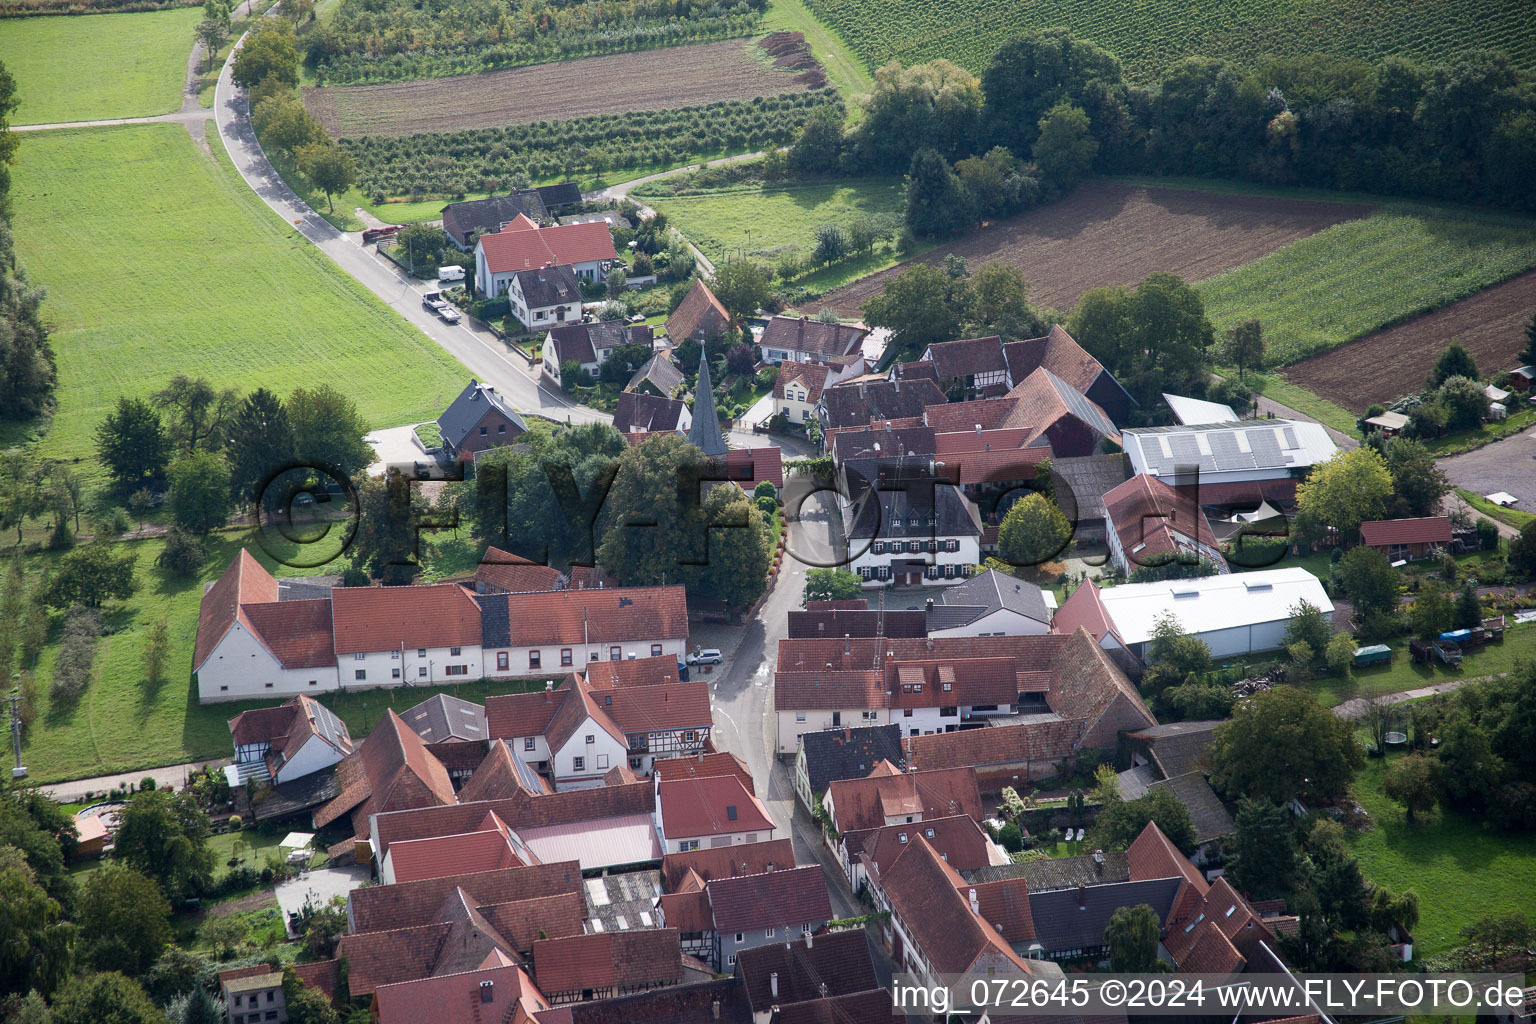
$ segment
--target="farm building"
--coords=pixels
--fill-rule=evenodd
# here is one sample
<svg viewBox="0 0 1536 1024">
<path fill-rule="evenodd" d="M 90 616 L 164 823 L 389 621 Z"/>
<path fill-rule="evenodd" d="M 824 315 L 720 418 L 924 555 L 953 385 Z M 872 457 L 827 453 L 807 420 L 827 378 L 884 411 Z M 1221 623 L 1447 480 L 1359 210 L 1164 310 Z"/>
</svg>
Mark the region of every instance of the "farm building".
<svg viewBox="0 0 1536 1024">
<path fill-rule="evenodd" d="M 1053 631 L 1066 633 L 1084 627 L 1113 655 L 1144 664 L 1158 619 L 1170 612 L 1176 616 L 1184 630 L 1205 642 L 1214 657 L 1220 659 L 1279 649 L 1292 609 L 1302 599 L 1330 615 L 1334 606 L 1316 576 L 1297 567 L 1200 578 L 1122 585 L 1100 589 L 1091 579 L 1084 582 L 1059 609 L 1053 620 Z"/>
<path fill-rule="evenodd" d="M 1163 393 L 1162 397 L 1180 424 L 1188 426 L 1238 422 L 1241 418 L 1229 405 Z"/>
<path fill-rule="evenodd" d="M 708 341 L 717 337 L 730 321 L 729 313 L 701 279 L 697 279 L 686 294 L 683 300 L 668 318 L 666 322 L 666 333 L 672 344 L 677 345 L 686 340 Z"/>
<path fill-rule="evenodd" d="M 1361 522 L 1360 528 L 1361 543 L 1382 552 L 1392 561 L 1424 559 L 1439 553 L 1452 539 L 1452 527 L 1449 518 L 1444 516 L 1405 519 Z"/>
<path fill-rule="evenodd" d="M 538 193 L 526 192 L 447 204 L 441 210 L 443 231 L 457 248 L 465 252 L 473 251 L 476 239 L 481 235 L 495 233 L 521 215 L 536 223 L 548 220 L 548 214 Z"/>
<path fill-rule="evenodd" d="M 1523 391 L 1531 390 L 1536 384 L 1536 365 L 1527 365 L 1515 369 L 1511 374 L 1511 387 L 1516 390 Z"/>
<path fill-rule="evenodd" d="M 491 386 L 472 379 L 470 383 L 440 416 L 437 421 L 444 449 L 448 456 L 458 461 L 472 461 L 480 452 L 496 446 L 512 444 L 527 431 L 527 425 L 518 412 L 512 409 Z"/>
<path fill-rule="evenodd" d="M 1384 412 L 1379 415 L 1367 418 L 1364 422 L 1367 427 L 1381 431 L 1384 436 L 1390 438 L 1398 435 L 1409 424 L 1409 417 L 1405 414 L 1393 412 Z"/>
<path fill-rule="evenodd" d="M 1150 476 L 1138 474 L 1104 494 L 1106 536 L 1112 565 L 1128 576 L 1140 567 L 1165 565 L 1172 561 L 1209 561 L 1228 571 L 1207 517 L 1193 498 Z"/>
<path fill-rule="evenodd" d="M 1322 425 L 1314 422 L 1277 419 L 1191 426 L 1172 426 L 1126 429 L 1122 442 L 1135 474 L 1146 474 L 1174 487 L 1198 487 L 1197 502 L 1202 505 L 1253 502 L 1258 498 L 1293 500 L 1295 484 L 1310 468 L 1331 458 L 1338 449 Z"/>
</svg>

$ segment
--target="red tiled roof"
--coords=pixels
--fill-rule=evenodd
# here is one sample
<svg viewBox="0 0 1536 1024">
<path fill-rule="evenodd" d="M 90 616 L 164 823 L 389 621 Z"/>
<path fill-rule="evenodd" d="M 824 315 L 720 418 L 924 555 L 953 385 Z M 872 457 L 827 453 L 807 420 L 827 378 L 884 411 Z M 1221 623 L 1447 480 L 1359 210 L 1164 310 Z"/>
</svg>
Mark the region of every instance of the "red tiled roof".
<svg viewBox="0 0 1536 1024">
<path fill-rule="evenodd" d="M 1033 480 L 1038 474 L 1039 465 L 1052 457 L 1051 450 L 1048 445 L 981 452 L 963 452 L 948 456 L 943 460 L 959 485 L 966 485 Z"/>
<path fill-rule="evenodd" d="M 487 731 L 491 738 L 514 738 L 544 734 L 556 713 L 564 702 L 564 694 L 549 690 L 488 696 L 485 703 Z"/>
<path fill-rule="evenodd" d="M 558 588 L 562 574 L 551 566 L 539 564 L 492 546 L 487 548 L 485 554 L 476 570 L 474 578 L 477 584 L 483 584 L 487 587 L 514 593 L 546 591 Z"/>
<path fill-rule="evenodd" d="M 545 734 L 547 743 L 552 753 L 565 745 L 575 733 L 589 723 L 606 733 L 618 744 L 627 747 L 627 740 L 624 733 L 607 713 L 591 696 L 590 688 L 580 682 L 580 677 L 573 675 L 568 678 L 556 694 L 563 694 L 562 704 L 553 717 Z M 605 695 L 611 696 L 614 691 L 605 691 Z"/>
<path fill-rule="evenodd" d="M 1003 422 L 1003 426 L 1013 428 L 1028 428 L 1030 432 L 1028 444 L 1037 444 L 1052 426 L 1066 417 L 1072 417 L 1097 432 L 1118 441 L 1119 435 L 1112 422 L 1099 406 L 1080 392 L 1074 395 L 1068 389 L 1072 386 L 1042 367 L 1021 380 L 1004 398 L 1014 400 L 1014 406 Z M 1075 410 L 1069 399 L 1081 399 L 1082 407 Z"/>
<path fill-rule="evenodd" d="M 1180 973 L 1196 973 L 1227 974 L 1235 972 L 1243 965 L 1244 958 L 1213 920 L 1207 919 L 1197 925 L 1192 935 L 1193 942 L 1179 959 L 1179 969 Z"/>
<path fill-rule="evenodd" d="M 452 925 L 447 922 L 433 922 L 422 925 L 389 931 L 359 933 L 341 936 L 337 947 L 339 958 L 348 962 L 348 989 L 353 996 L 369 995 L 381 985 L 418 979 L 430 976 Z"/>
<path fill-rule="evenodd" d="M 963 814 L 929 819 L 911 824 L 904 823 L 848 833 L 845 837 L 850 855 L 859 856 L 873 866 L 876 880 L 893 863 L 915 835 L 921 835 L 957 870 L 966 870 L 988 866 L 989 861 L 987 853 L 988 839 L 974 820 Z"/>
<path fill-rule="evenodd" d="M 365 887 L 354 890 L 349 897 L 354 933 L 403 929 L 433 923 L 443 905 L 456 889 L 462 888 L 479 905 L 492 905 L 567 893 L 581 894 L 583 884 L 579 862 L 567 861 L 442 877 L 386 886 Z"/>
<path fill-rule="evenodd" d="M 461 803 L 467 804 L 479 801 L 503 799 L 520 792 L 529 792 L 528 785 L 524 781 L 524 774 L 519 772 L 513 763 L 515 756 L 505 741 L 492 739 L 490 751 L 475 769 L 469 780 L 464 783 L 458 795 Z M 550 791 L 547 782 L 542 782 L 538 792 L 528 795 L 541 795 Z M 527 774 L 532 775 L 531 768 Z"/>
<path fill-rule="evenodd" d="M 1053 682 L 1046 694 L 1047 703 L 1061 718 L 1084 719 L 1089 732 L 1107 714 L 1118 708 L 1125 712 L 1117 731 L 1156 725 L 1156 720 L 1124 673 L 1110 659 L 1103 649 L 1084 628 L 1067 636 L 1051 667 Z"/>
<path fill-rule="evenodd" d="M 662 870 L 667 891 L 676 892 L 687 874 L 692 872 L 705 882 L 712 879 L 755 874 L 795 867 L 792 843 L 790 839 L 776 839 L 772 841 L 715 849 L 705 848 L 685 853 L 668 854 L 663 858 Z"/>
<path fill-rule="evenodd" d="M 256 632 L 249 619 L 244 617 L 241 605 L 279 602 L 277 582 L 246 549 L 242 548 L 219 578 L 205 592 L 201 600 L 193 664 L 194 670 L 198 669 L 237 620 L 243 621 L 247 629 Z"/>
<path fill-rule="evenodd" d="M 778 446 L 730 449 L 725 457 L 727 477 L 749 492 L 760 482 L 771 482 L 777 487 L 783 486 L 782 454 Z"/>
<path fill-rule="evenodd" d="M 931 658 L 907 660 L 899 657 L 885 661 L 885 687 L 892 693 L 891 707 L 925 707 L 984 704 L 1016 704 L 1018 691 L 1017 672 L 1013 659 L 1007 657 Z"/>
<path fill-rule="evenodd" d="M 446 770 L 417 734 L 408 728 L 392 709 L 388 709 L 379 723 L 342 763 L 351 765 L 345 773 L 338 769 L 338 778 L 348 779 L 340 795 L 315 810 L 313 817 L 316 828 L 323 827 L 349 811 L 353 811 L 354 828 L 363 827 L 354 834 L 366 834 L 368 816 L 379 813 L 456 803 L 456 796 Z M 362 783 L 358 784 L 359 767 Z"/>
<path fill-rule="evenodd" d="M 487 812 L 493 812 L 516 830 L 652 813 L 655 806 L 655 790 L 648 781 L 632 785 L 600 787 L 533 796 L 521 791 L 502 799 L 425 808 L 402 814 L 382 814 L 375 821 L 374 826 L 380 853 L 386 851 L 393 842 L 436 835 L 450 835 L 478 829 Z"/>
<path fill-rule="evenodd" d="M 684 933 L 710 932 L 715 928 L 714 920 L 707 893 L 700 889 L 691 892 L 665 894 L 660 897 L 660 905 L 666 926 L 675 928 Z"/>
<path fill-rule="evenodd" d="M 1169 922 L 1183 920 L 1208 891 L 1209 886 L 1202 874 L 1172 843 L 1154 822 L 1149 822 L 1126 851 L 1132 881 L 1144 881 L 1181 876 L 1185 881 L 1174 901 Z"/>
<path fill-rule="evenodd" d="M 1102 365 L 1084 350 L 1063 327 L 1055 325 L 1045 337 L 1006 343 L 1003 348 L 1012 379 L 1017 383 L 1042 366 L 1079 391 L 1086 393 L 1103 371 Z"/>
<path fill-rule="evenodd" d="M 699 681 L 650 687 L 640 687 L 595 692 L 591 695 L 626 735 L 692 729 L 705 730 L 713 724 L 707 683 Z"/>
<path fill-rule="evenodd" d="M 861 342 L 868 333 L 867 329 L 849 325 L 825 323 L 805 317 L 774 316 L 768 321 L 759 338 L 759 347 L 804 352 L 827 357 L 840 356 L 858 351 Z"/>
<path fill-rule="evenodd" d="M 623 688 L 633 686 L 647 686 L 679 682 L 679 673 L 676 656 L 664 655 L 657 657 L 638 658 L 633 660 L 608 660 L 589 663 L 585 670 L 585 677 L 589 685 L 596 689 Z"/>
<path fill-rule="evenodd" d="M 394 843 L 389 852 L 395 883 L 407 882 L 453 874 L 474 873 L 524 865 L 505 834 L 497 829 L 451 836 L 438 837 Z"/>
<path fill-rule="evenodd" d="M 677 779 L 713 777 L 727 775 L 737 778 L 749 793 L 755 793 L 755 786 L 749 769 L 741 758 L 729 752 L 717 752 L 692 756 L 657 759 L 653 764 L 653 775 L 660 781 L 669 781 Z"/>
<path fill-rule="evenodd" d="M 960 890 L 969 901 L 969 891 L 974 889 L 982 916 L 1011 944 L 1033 942 L 1036 936 L 1029 900 L 1028 884 L 1025 878 L 1019 877 L 977 884 Z M 958 869 L 951 858 L 949 865 Z"/>
<path fill-rule="evenodd" d="M 1091 579 L 1085 579 L 1053 615 L 1052 626 L 1053 633 L 1069 635 L 1081 627 L 1097 640 L 1102 640 L 1105 635 L 1112 635 L 1119 639 L 1112 620 L 1103 604 L 1098 587 Z"/>
<path fill-rule="evenodd" d="M 775 674 L 775 707 L 781 710 L 840 709 L 883 707 L 889 702 L 883 673 L 871 670 L 841 669 L 818 671 L 796 671 L 780 668 Z M 781 667 L 783 644 L 787 641 L 781 641 Z"/>
<path fill-rule="evenodd" d="M 830 784 L 826 800 L 831 802 L 835 826 L 842 833 L 883 827 L 888 813 L 901 813 L 924 817 L 947 817 L 959 814 L 978 819 L 984 815 L 974 769 L 966 768 L 910 772 L 893 775 L 878 774 L 862 779 L 835 780 Z M 899 806 L 901 811 L 887 810 Z"/>
<path fill-rule="evenodd" d="M 761 1012 L 775 1005 L 786 1005 L 823 998 L 823 985 L 827 996 L 835 996 L 877 988 L 878 984 L 864 929 L 853 929 L 817 935 L 808 948 L 804 937 L 741 949 L 737 956 L 737 974 L 753 1007 Z"/>
<path fill-rule="evenodd" d="M 702 279 L 696 279 L 677 308 L 666 320 L 666 332 L 674 345 L 695 337 L 696 333 L 702 331 L 705 338 L 714 338 L 729 321 L 729 313 L 709 289 Z"/>
<path fill-rule="evenodd" d="M 383 587 L 337 587 L 332 592 L 336 654 L 341 655 L 413 648 L 479 646 L 481 642 L 481 622 L 480 607 L 468 591 L 455 583 L 421 586 Z"/>
<path fill-rule="evenodd" d="M 783 401 L 785 397 L 785 387 L 789 382 L 798 380 L 804 385 L 806 396 L 803 402 L 813 406 L 818 403 L 830 371 L 829 365 L 821 363 L 788 362 L 781 365 L 774 386 L 773 396 Z"/>
<path fill-rule="evenodd" d="M 1177 544 L 1176 535 L 1213 549 L 1217 548 L 1217 542 L 1204 511 L 1163 481 L 1141 473 L 1116 486 L 1103 496 L 1109 525 L 1117 532 L 1122 549 L 1128 557 L 1144 559 L 1177 554 L 1186 547 Z"/>
<path fill-rule="evenodd" d="M 930 344 L 925 354 L 926 360 L 930 362 L 936 375 L 943 378 L 968 376 L 990 372 L 1004 372 L 1007 368 L 1001 338 L 997 335 L 985 337 Z"/>
<path fill-rule="evenodd" d="M 537 269 L 548 265 L 567 266 L 579 263 L 613 259 L 617 258 L 608 224 L 601 222 L 572 224 L 546 228 L 530 227 L 515 221 L 500 232 L 481 236 L 477 244 L 483 249 L 488 270 L 494 274 Z"/>
<path fill-rule="evenodd" d="M 488 1024 L 510 1019 L 515 1004 L 521 1001 L 524 1011 L 530 1013 L 548 1009 L 548 1002 L 518 966 L 498 966 L 480 970 L 381 986 L 373 995 L 378 1024 L 418 1024 L 427 1020 L 437 1024 Z"/>
<path fill-rule="evenodd" d="M 772 832 L 775 827 L 763 804 L 732 775 L 661 782 L 656 785 L 663 833 L 668 839 L 722 835 L 745 832 Z"/>
<path fill-rule="evenodd" d="M 980 453 L 1021 448 L 1028 440 L 1032 432 L 1027 428 L 1008 427 L 995 429 L 943 431 L 935 433 L 935 455 L 952 455 L 964 453 Z"/>
<path fill-rule="evenodd" d="M 586 915 L 585 898 L 580 893 L 567 892 L 553 895 L 479 906 L 477 910 L 519 951 L 528 952 L 539 938 L 556 938 L 583 934 L 583 925 Z"/>
<path fill-rule="evenodd" d="M 603 590 L 567 590 L 544 594 L 500 595 L 485 600 L 507 602 L 508 620 L 514 624 L 516 646 L 601 644 L 688 637 L 685 588 L 674 585 Z"/>
<path fill-rule="evenodd" d="M 285 668 L 328 668 L 336 665 L 331 618 L 331 601 L 325 598 L 245 605 L 242 610 L 259 638 Z"/>
<path fill-rule="evenodd" d="M 1010 765 L 1056 761 L 1073 753 L 1083 733 L 1083 723 L 1080 719 L 1023 723 L 903 738 L 903 744 L 909 766 L 915 770 L 973 767 L 980 769 Z"/>
<path fill-rule="evenodd" d="M 825 876 L 820 864 L 758 874 L 711 880 L 706 886 L 716 930 L 724 932 L 757 930 L 770 927 L 783 928 L 790 934 L 797 934 L 804 925 L 818 926 L 833 917 Z"/>
<path fill-rule="evenodd" d="M 614 589 L 618 587 L 618 581 L 600 565 L 588 566 L 571 565 L 569 573 L 569 588 L 575 590 Z"/>
<path fill-rule="evenodd" d="M 927 405 L 923 417 L 923 423 L 938 433 L 973 432 L 979 424 L 983 430 L 1000 429 L 1015 405 L 1012 399 L 999 397 L 955 403 Z"/>
<path fill-rule="evenodd" d="M 1452 537 L 1452 529 L 1450 519 L 1444 516 L 1361 522 L 1360 527 L 1362 544 L 1374 547 L 1401 544 L 1405 545 L 1425 543 L 1450 544 Z"/>
<path fill-rule="evenodd" d="M 678 929 L 666 929 L 609 932 L 536 941 L 533 948 L 533 964 L 536 978 L 541 989 L 550 994 L 574 992 L 592 988 L 656 986 L 677 983 L 682 976 L 681 955 Z"/>
<path fill-rule="evenodd" d="M 234 746 L 240 746 L 264 743 L 275 745 L 286 737 L 298 712 L 298 705 L 294 702 L 287 702 L 278 706 L 252 709 L 242 712 L 228 721 Z"/>
<path fill-rule="evenodd" d="M 331 959 L 323 961 L 304 963 L 293 963 L 291 966 L 300 981 L 305 987 L 312 988 L 320 992 L 328 999 L 334 1001 L 340 988 L 340 959 Z"/>
</svg>

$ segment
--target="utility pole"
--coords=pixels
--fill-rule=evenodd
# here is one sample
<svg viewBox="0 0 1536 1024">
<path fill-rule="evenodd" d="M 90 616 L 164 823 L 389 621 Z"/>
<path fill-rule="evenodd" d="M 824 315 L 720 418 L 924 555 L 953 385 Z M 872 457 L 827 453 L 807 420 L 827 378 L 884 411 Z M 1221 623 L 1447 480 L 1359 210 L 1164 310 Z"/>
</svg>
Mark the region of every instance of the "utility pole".
<svg viewBox="0 0 1536 1024">
<path fill-rule="evenodd" d="M 12 771 L 13 780 L 23 779 L 28 775 L 28 769 L 22 764 L 21 747 L 22 723 L 19 711 L 20 697 L 15 691 L 9 699 L 10 709 L 10 720 L 15 760 L 15 766 Z"/>
</svg>

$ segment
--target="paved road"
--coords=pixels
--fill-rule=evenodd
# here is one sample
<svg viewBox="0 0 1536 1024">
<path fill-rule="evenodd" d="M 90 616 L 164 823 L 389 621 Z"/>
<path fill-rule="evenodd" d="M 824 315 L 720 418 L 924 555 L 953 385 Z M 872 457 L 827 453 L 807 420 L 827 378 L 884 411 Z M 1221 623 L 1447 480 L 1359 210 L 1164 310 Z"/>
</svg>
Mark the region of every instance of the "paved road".
<svg viewBox="0 0 1536 1024">
<path fill-rule="evenodd" d="M 1453 484 L 1479 495 L 1505 491 L 1521 499 L 1515 508 L 1536 513 L 1536 426 L 1518 434 L 1512 435 L 1473 451 L 1439 460 L 1439 466 Z"/>
<path fill-rule="evenodd" d="M 191 774 L 207 766 L 220 766 L 229 759 L 219 759 L 180 764 L 113 775 L 96 777 L 40 786 L 40 791 L 56 801 L 63 803 L 75 803 L 84 801 L 86 793 L 99 793 L 132 783 L 136 784 L 146 777 L 154 778 L 157 786 L 183 788 Z"/>
<path fill-rule="evenodd" d="M 608 415 L 573 402 L 535 380 L 520 357 L 508 353 L 506 345 L 487 332 L 478 332 L 466 325 L 449 326 L 423 308 L 419 297 L 429 286 L 410 280 L 405 273 L 359 245 L 313 211 L 281 180 L 264 155 L 252 129 L 244 96 L 232 81 L 231 70 L 237 44 L 221 72 L 211 113 L 234 165 L 249 186 L 273 210 L 337 264 L 445 350 L 481 380 L 491 383 L 517 409 L 573 422 L 610 421 Z"/>
</svg>

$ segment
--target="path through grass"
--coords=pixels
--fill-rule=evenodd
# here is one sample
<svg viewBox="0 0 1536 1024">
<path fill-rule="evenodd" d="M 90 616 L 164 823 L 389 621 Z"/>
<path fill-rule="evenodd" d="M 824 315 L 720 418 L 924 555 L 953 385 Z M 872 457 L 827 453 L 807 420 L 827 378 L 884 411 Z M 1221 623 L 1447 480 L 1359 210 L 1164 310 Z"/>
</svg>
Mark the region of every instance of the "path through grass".
<svg viewBox="0 0 1536 1024">
<path fill-rule="evenodd" d="M 802 0 L 774 0 L 763 20 L 763 27 L 770 31 L 797 31 L 802 33 L 811 47 L 813 54 L 825 69 L 828 81 L 848 102 L 856 95 L 870 93 L 873 88 L 873 77 L 865 63 L 828 24 L 818 19 Z M 855 122 L 859 120 L 862 112 L 858 106 L 849 102 L 849 120 Z"/>
<path fill-rule="evenodd" d="M 16 80 L 20 105 L 12 121 L 17 125 L 149 116 L 179 110 L 186 77 L 186 63 L 202 13 L 199 7 L 138 13 L 0 19 L 0 50 L 7 70 Z"/>
</svg>

